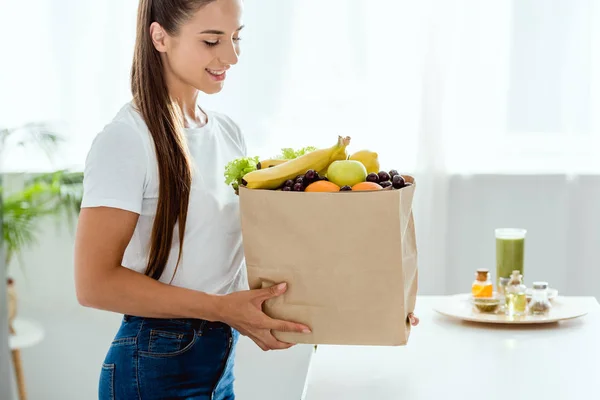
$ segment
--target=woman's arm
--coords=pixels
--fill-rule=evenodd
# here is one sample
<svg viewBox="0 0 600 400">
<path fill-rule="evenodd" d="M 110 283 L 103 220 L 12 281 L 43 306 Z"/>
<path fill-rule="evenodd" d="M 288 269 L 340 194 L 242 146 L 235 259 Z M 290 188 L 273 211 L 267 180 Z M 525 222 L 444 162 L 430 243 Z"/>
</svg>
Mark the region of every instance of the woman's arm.
<svg viewBox="0 0 600 400">
<path fill-rule="evenodd" d="M 138 214 L 120 209 L 105 207 L 95 207 L 81 209 L 77 231 L 75 249 L 75 280 L 78 301 L 84 306 L 138 316 L 160 318 L 199 318 L 213 321 L 218 319 L 218 296 L 167 285 L 122 266 L 121 261 L 125 250 L 133 234 L 138 218 Z"/>
<path fill-rule="evenodd" d="M 262 303 L 270 298 L 278 296 L 285 292 L 285 284 L 268 288 L 238 292 L 227 295 L 214 295 L 164 284 L 144 275 L 121 266 L 121 261 L 125 250 L 133 234 L 138 218 L 138 214 L 120 209 L 107 207 L 93 207 L 81 209 L 77 231 L 75 249 L 75 281 L 78 301 L 84 306 L 131 315 L 155 318 L 193 318 L 225 322 L 250 338 L 264 350 L 290 348 L 291 344 L 280 342 L 272 335 L 271 330 L 294 332 L 309 332 L 309 328 L 304 325 L 270 318 L 262 312 Z"/>
</svg>

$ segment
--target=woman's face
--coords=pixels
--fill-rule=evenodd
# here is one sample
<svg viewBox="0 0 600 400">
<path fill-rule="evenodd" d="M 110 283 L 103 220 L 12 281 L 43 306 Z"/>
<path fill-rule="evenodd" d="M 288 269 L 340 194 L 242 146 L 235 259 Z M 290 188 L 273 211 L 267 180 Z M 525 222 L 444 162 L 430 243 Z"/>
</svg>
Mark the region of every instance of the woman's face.
<svg viewBox="0 0 600 400">
<path fill-rule="evenodd" d="M 163 59 L 168 74 L 179 82 L 209 94 L 217 93 L 222 89 L 226 76 L 226 71 L 233 65 L 237 64 L 240 53 L 240 32 L 242 28 L 242 15 L 243 9 L 242 0 L 216 0 L 201 8 L 188 21 L 181 25 L 178 33 L 174 36 L 170 36 L 165 32 L 158 25 L 151 30 L 155 46 L 163 55 Z"/>
</svg>

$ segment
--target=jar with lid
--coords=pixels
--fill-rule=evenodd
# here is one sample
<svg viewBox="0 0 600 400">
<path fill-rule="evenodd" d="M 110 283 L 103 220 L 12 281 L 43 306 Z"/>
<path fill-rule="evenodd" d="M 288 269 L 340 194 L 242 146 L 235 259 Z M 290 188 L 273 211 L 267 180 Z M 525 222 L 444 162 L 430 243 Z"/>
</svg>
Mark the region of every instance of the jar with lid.
<svg viewBox="0 0 600 400">
<path fill-rule="evenodd" d="M 525 314 L 527 309 L 526 286 L 522 282 L 522 275 L 519 270 L 514 270 L 510 278 L 510 282 L 506 288 L 506 303 L 507 313 L 511 316 L 520 316 Z"/>
<path fill-rule="evenodd" d="M 548 282 L 534 282 L 532 289 L 532 297 L 529 306 L 530 313 L 534 315 L 542 315 L 546 314 L 551 310 L 552 306 L 551 302 L 549 301 L 547 289 L 548 289 Z"/>
<path fill-rule="evenodd" d="M 489 271 L 488 269 L 478 269 L 475 275 L 476 278 L 472 285 L 472 294 L 474 298 L 489 298 L 493 297 L 493 284 L 490 278 Z"/>
</svg>

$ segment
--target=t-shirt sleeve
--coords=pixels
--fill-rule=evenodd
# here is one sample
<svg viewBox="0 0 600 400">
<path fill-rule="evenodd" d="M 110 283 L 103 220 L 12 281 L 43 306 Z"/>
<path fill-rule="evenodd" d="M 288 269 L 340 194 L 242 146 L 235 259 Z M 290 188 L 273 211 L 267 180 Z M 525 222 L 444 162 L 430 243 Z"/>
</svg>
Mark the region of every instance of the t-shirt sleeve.
<svg viewBox="0 0 600 400">
<path fill-rule="evenodd" d="M 140 214 L 143 200 L 148 160 L 145 146 L 139 133 L 133 128 L 121 123 L 112 123 L 96 136 L 86 157 L 83 184 L 82 208 L 103 206 L 122 209 Z"/>
</svg>

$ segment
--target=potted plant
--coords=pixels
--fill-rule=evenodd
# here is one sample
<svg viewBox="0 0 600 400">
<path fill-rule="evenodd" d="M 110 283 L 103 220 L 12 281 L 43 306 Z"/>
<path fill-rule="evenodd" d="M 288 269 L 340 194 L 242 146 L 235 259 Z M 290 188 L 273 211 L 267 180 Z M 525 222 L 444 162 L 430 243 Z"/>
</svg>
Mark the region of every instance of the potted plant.
<svg viewBox="0 0 600 400">
<path fill-rule="evenodd" d="M 0 212 L 2 216 L 2 244 L 4 248 L 4 260 L 6 269 L 15 257 L 19 258 L 23 251 L 37 244 L 39 224 L 46 217 L 59 217 L 57 221 L 71 226 L 80 209 L 82 190 L 83 173 L 60 169 L 49 173 L 33 174 L 26 179 L 18 189 L 14 189 L 9 192 L 4 188 L 0 175 Z M 0 129 L 0 156 L 10 138 L 18 140 L 14 143 L 18 146 L 38 145 L 51 158 L 54 151 L 62 140 L 60 136 L 48 130 L 45 124 L 30 124 L 23 127 L 11 129 Z M 13 279 L 7 279 L 9 298 L 9 323 L 13 321 L 17 308 L 17 299 Z M 20 265 L 24 266 L 22 260 L 18 260 Z"/>
</svg>

